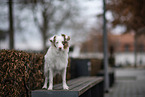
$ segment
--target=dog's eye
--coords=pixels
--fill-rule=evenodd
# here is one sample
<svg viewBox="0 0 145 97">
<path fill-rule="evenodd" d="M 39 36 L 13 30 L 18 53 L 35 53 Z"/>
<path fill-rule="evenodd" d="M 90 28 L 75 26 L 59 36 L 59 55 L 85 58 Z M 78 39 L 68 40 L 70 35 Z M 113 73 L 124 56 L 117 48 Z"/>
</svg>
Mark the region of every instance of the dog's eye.
<svg viewBox="0 0 145 97">
<path fill-rule="evenodd" d="M 68 43 L 65 41 L 62 42 L 63 46 L 64 45 Z"/>
<path fill-rule="evenodd" d="M 66 43 L 64 42 L 63 40 L 62 44 Z"/>
<path fill-rule="evenodd" d="M 63 45 L 66 44 L 66 41 L 63 41 L 62 43 Z"/>
<path fill-rule="evenodd" d="M 58 44 L 58 42 L 55 43 Z"/>
</svg>

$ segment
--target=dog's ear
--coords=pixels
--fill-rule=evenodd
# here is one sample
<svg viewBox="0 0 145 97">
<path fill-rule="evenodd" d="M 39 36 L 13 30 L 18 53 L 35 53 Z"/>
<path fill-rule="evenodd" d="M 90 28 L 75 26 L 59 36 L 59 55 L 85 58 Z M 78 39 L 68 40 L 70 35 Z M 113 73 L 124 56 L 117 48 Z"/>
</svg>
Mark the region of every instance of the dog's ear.
<svg viewBox="0 0 145 97">
<path fill-rule="evenodd" d="M 67 41 L 71 40 L 70 39 L 70 36 L 67 36 Z"/>
<path fill-rule="evenodd" d="M 48 39 L 51 41 L 49 42 L 53 42 L 53 38 Z"/>
<path fill-rule="evenodd" d="M 50 40 L 49 38 L 50 42 L 55 42 L 55 40 L 56 36 L 51 37 Z"/>
<path fill-rule="evenodd" d="M 67 35 L 64 34 L 60 34 L 65 37 Z"/>
<path fill-rule="evenodd" d="M 63 39 L 69 41 L 70 40 L 70 36 L 64 35 L 66 34 L 60 34 L 65 38 Z"/>
</svg>

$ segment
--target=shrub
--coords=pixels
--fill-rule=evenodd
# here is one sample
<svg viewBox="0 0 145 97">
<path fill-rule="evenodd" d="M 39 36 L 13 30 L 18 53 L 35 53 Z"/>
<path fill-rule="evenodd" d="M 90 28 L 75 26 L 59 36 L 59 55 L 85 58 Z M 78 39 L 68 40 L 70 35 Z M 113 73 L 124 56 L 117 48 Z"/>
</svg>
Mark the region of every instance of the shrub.
<svg viewBox="0 0 145 97">
<path fill-rule="evenodd" d="M 11 96 L 18 96 L 18 97 L 22 96 L 26 97 L 30 96 L 30 94 L 31 90 L 37 89 L 42 87 L 43 79 L 43 55 L 41 54 L 27 53 L 23 51 L 9 50 L 1 50 L 0 53 L 0 83 L 0 97 Z"/>
</svg>

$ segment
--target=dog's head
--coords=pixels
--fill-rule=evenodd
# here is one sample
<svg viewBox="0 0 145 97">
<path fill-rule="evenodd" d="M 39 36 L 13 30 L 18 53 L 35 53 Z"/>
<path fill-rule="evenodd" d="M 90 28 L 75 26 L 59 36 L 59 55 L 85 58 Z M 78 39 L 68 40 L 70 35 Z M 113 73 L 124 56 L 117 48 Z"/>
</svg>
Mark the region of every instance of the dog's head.
<svg viewBox="0 0 145 97">
<path fill-rule="evenodd" d="M 51 38 L 50 37 L 50 41 L 55 48 L 57 48 L 57 50 L 62 51 L 68 48 L 69 46 L 69 44 L 70 36 L 64 35 L 66 34 L 62 34 L 59 36 L 56 35 Z"/>
</svg>

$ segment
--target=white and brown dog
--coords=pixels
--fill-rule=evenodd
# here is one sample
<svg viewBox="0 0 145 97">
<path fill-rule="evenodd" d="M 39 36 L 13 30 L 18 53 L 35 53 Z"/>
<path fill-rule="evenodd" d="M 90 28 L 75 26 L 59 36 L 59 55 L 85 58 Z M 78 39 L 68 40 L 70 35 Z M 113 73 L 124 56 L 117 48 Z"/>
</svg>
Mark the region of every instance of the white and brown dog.
<svg viewBox="0 0 145 97">
<path fill-rule="evenodd" d="M 53 88 L 53 77 L 58 73 L 60 73 L 62 76 L 63 89 L 64 89 L 68 90 L 69 88 L 66 83 L 66 75 L 68 60 L 69 44 L 70 37 L 64 34 L 59 35 L 61 36 L 56 35 L 51 38 L 50 39 L 51 45 L 46 54 L 45 57 L 44 71 L 45 79 L 44 86 L 41 88 L 47 88 L 48 73 L 49 75 L 49 85 L 48 90 L 52 90 Z"/>
</svg>

